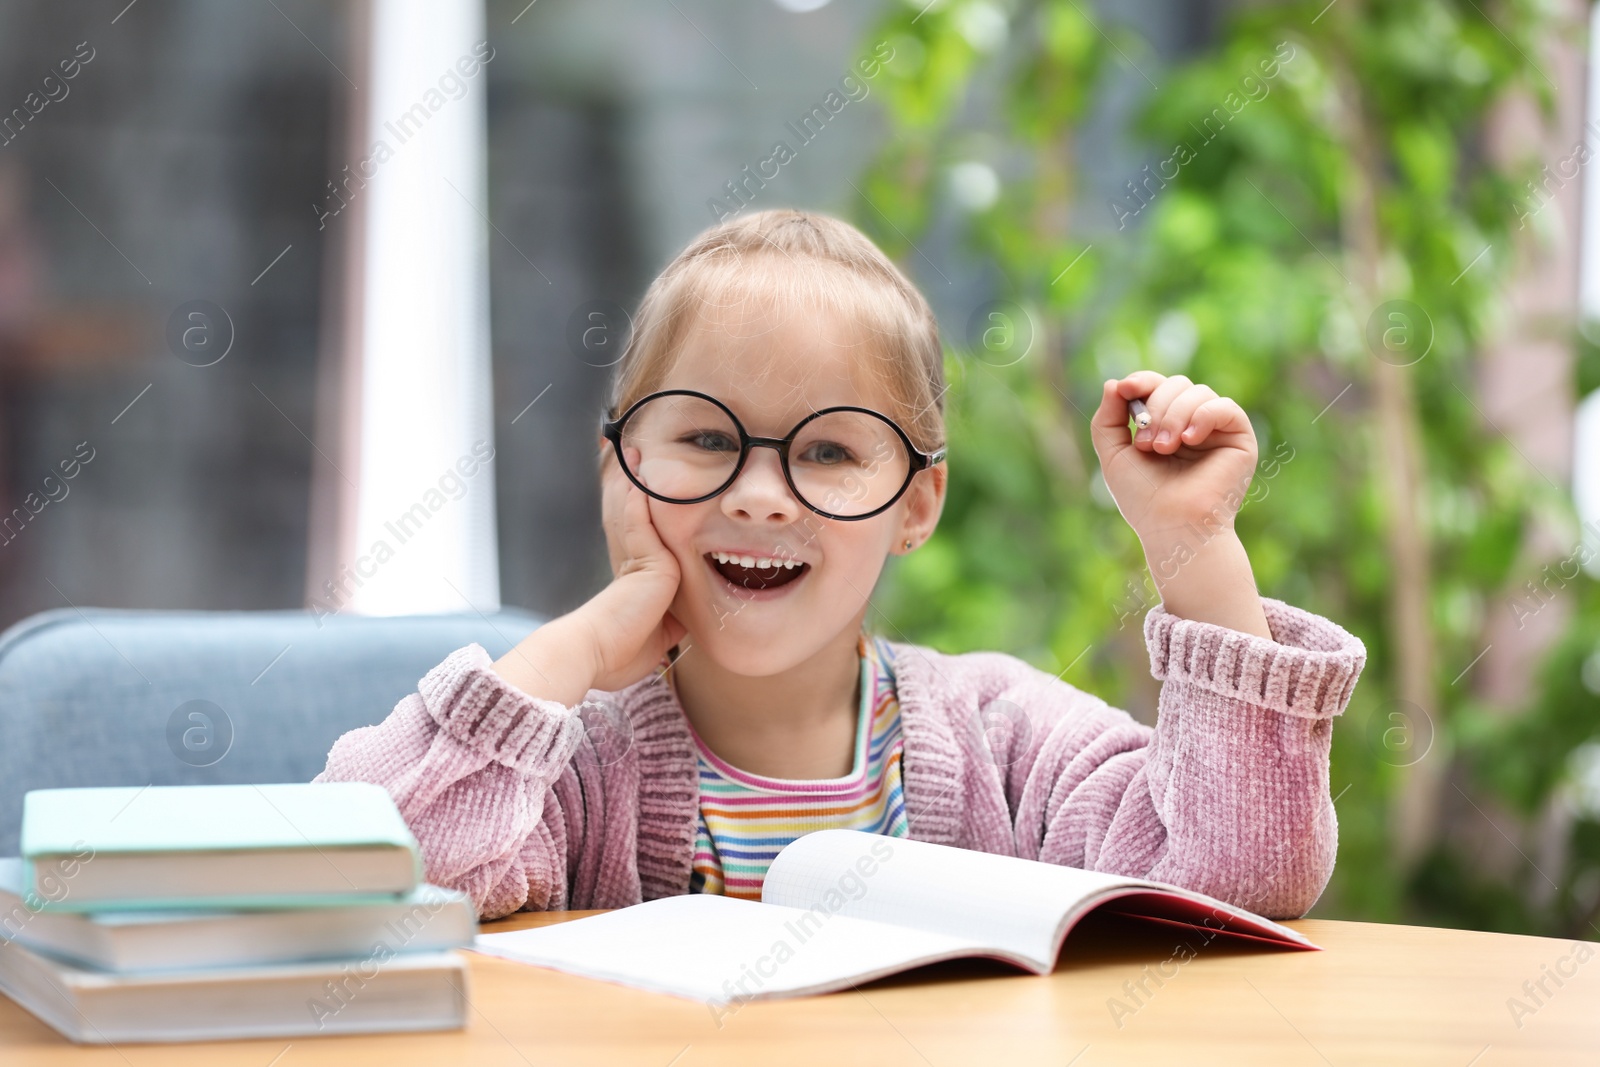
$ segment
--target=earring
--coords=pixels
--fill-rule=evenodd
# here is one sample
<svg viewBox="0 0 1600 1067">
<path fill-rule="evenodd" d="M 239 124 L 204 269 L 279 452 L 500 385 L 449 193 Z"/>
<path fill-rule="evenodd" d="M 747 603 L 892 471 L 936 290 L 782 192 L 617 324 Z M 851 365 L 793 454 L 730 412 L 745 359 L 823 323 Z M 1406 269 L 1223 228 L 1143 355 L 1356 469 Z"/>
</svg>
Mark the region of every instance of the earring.
<svg viewBox="0 0 1600 1067">
<path fill-rule="evenodd" d="M 909 538 L 904 541 L 903 546 L 904 550 L 909 552 L 913 546 L 913 541 Z"/>
</svg>

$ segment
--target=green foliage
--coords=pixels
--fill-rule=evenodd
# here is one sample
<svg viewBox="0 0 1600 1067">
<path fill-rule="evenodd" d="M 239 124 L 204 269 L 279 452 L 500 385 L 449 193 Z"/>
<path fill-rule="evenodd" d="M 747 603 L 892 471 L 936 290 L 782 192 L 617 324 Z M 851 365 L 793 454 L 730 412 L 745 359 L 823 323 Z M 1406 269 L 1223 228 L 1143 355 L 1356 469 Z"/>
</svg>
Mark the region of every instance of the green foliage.
<svg viewBox="0 0 1600 1067">
<path fill-rule="evenodd" d="M 903 263 L 950 208 L 943 179 L 952 163 L 982 161 L 1005 177 L 998 202 L 965 215 L 966 244 L 997 277 L 997 306 L 978 308 L 963 335 L 948 335 L 950 495 L 939 533 L 886 580 L 881 603 L 901 633 L 943 648 L 1004 648 L 1150 720 L 1155 696 L 1139 626 L 1157 598 L 1138 545 L 1101 483 L 1087 425 L 1104 379 L 1144 367 L 1204 382 L 1243 405 L 1257 431 L 1262 465 L 1236 524 L 1263 592 L 1333 618 L 1366 642 L 1369 662 L 1334 740 L 1333 776 L 1341 827 L 1341 861 L 1320 910 L 1355 917 L 1559 930 L 1576 922 L 1582 907 L 1564 890 L 1555 902 L 1474 877 L 1472 864 L 1439 839 L 1411 871 L 1393 861 L 1395 796 L 1410 773 L 1390 745 L 1402 667 L 1393 611 L 1406 531 L 1424 549 L 1431 656 L 1427 756 L 1508 809 L 1531 816 L 1567 786 L 1569 752 L 1596 736 L 1597 696 L 1580 678 L 1600 639 L 1600 596 L 1587 575 L 1562 583 L 1577 612 L 1524 707 L 1483 707 L 1462 673 L 1486 645 L 1489 625 L 1528 610 L 1519 592 L 1544 566 L 1522 547 L 1536 524 L 1578 534 L 1567 492 L 1534 470 L 1484 413 L 1475 378 L 1481 348 L 1506 322 L 1505 287 L 1527 238 L 1525 185 L 1537 167 L 1493 162 L 1481 143 L 1489 109 L 1519 93 L 1550 109 L 1552 88 L 1537 62 L 1549 24 L 1530 0 L 1390 0 L 1241 5 L 1205 51 L 1165 70 L 1142 42 L 1079 0 L 1025 0 L 1005 7 L 1010 44 L 989 53 L 972 44 L 973 8 L 1002 9 L 990 0 L 891 7 L 874 31 L 918 58 L 894 72 L 885 94 L 894 134 L 864 177 L 858 221 Z M 1114 74 L 1157 77 L 1132 130 L 1150 160 L 1103 210 L 1082 204 L 1078 139 Z M 1600 880 L 1600 836 L 1579 823 L 1564 884 Z M 1412 521 L 1386 481 L 1409 453 L 1420 471 Z M 1582 344 L 1577 385 L 1600 385 L 1598 349 Z"/>
</svg>

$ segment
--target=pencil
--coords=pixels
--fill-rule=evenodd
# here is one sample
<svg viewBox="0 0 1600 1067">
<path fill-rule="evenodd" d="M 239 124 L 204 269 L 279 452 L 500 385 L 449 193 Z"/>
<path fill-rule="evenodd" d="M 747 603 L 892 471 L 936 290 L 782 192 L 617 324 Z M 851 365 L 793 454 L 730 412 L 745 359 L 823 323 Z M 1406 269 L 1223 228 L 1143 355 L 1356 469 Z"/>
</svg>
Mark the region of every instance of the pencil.
<svg viewBox="0 0 1600 1067">
<path fill-rule="evenodd" d="M 1135 398 L 1128 401 L 1127 406 L 1130 414 L 1136 427 L 1140 429 L 1148 427 L 1152 420 L 1143 399 Z"/>
</svg>

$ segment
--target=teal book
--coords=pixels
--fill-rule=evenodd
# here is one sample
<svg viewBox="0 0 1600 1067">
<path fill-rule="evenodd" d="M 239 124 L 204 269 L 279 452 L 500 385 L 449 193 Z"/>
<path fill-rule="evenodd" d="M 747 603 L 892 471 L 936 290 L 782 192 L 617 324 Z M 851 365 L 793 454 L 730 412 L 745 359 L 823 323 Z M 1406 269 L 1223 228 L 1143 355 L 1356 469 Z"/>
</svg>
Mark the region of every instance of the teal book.
<svg viewBox="0 0 1600 1067">
<path fill-rule="evenodd" d="M 385 788 L 368 782 L 121 787 L 32 790 L 24 798 L 20 845 L 24 865 L 23 892 L 31 906 L 46 911 L 93 911 L 208 907 L 250 909 L 321 906 L 392 899 L 411 892 L 421 882 L 421 861 L 417 843 Z"/>
<path fill-rule="evenodd" d="M 476 911 L 470 898 L 458 891 L 424 883 L 408 896 L 371 903 L 264 910 L 222 909 L 175 909 L 81 912 L 45 912 L 30 908 L 22 893 L 23 863 L 16 857 L 0 857 L 0 956 L 10 944 L 24 945 L 39 954 L 92 970 L 123 973 L 233 968 L 334 959 L 351 960 L 419 952 L 443 951 L 469 945 L 477 930 Z"/>
</svg>

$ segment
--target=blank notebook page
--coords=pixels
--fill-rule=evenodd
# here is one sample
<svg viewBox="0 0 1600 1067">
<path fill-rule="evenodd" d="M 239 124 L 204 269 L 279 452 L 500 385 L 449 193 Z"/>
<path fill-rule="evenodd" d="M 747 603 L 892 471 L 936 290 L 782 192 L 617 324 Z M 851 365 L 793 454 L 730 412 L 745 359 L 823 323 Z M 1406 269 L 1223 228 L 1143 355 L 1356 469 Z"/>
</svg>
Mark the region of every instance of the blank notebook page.
<svg viewBox="0 0 1600 1067">
<path fill-rule="evenodd" d="M 912 961 L 965 955 L 982 947 L 947 935 L 873 923 L 840 915 L 806 921 L 802 910 L 719 896 L 691 894 L 661 898 L 612 912 L 540 928 L 477 936 L 473 949 L 491 955 L 708 1002 L 725 1002 L 741 997 L 841 988 L 881 973 L 894 973 Z"/>
<path fill-rule="evenodd" d="M 838 915 L 929 929 L 961 941 L 986 945 L 1037 961 L 1046 968 L 1053 962 L 1055 933 L 1062 919 L 1086 898 L 1127 885 L 1157 884 L 1038 862 L 903 839 L 890 839 L 844 830 L 827 830 L 806 835 L 788 846 L 771 865 L 764 886 L 763 900 L 802 909 L 843 902 Z"/>
</svg>

